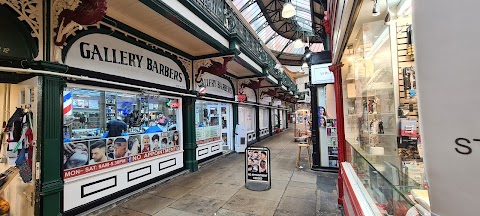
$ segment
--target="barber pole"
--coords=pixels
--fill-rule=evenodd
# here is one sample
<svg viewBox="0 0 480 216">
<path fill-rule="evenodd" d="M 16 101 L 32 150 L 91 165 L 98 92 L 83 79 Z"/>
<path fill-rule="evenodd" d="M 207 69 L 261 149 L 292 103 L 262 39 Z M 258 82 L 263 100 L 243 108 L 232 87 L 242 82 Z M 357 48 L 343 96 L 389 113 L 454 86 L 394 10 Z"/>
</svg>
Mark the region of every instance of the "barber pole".
<svg viewBox="0 0 480 216">
<path fill-rule="evenodd" d="M 73 92 L 65 91 L 63 93 L 63 114 L 66 115 L 72 115 L 72 108 L 73 104 L 72 93 Z"/>
</svg>

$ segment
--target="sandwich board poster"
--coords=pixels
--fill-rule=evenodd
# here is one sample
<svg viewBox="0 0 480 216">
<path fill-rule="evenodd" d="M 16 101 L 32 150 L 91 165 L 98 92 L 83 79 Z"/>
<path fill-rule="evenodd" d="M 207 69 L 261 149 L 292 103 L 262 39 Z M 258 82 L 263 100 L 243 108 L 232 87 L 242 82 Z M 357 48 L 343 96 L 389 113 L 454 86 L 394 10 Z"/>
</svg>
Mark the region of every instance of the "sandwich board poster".
<svg viewBox="0 0 480 216">
<path fill-rule="evenodd" d="M 246 149 L 246 158 L 247 162 L 246 179 L 248 181 L 258 181 L 269 182 L 271 181 L 270 176 L 270 158 L 269 149 L 267 148 L 250 147 Z"/>
</svg>

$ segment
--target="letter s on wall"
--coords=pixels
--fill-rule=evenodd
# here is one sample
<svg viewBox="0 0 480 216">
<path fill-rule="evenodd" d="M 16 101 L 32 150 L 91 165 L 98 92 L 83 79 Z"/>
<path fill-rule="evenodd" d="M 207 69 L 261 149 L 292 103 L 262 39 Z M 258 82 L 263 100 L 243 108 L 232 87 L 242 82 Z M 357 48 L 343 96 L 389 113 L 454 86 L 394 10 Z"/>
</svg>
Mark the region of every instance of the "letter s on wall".
<svg viewBox="0 0 480 216">
<path fill-rule="evenodd" d="M 464 151 L 460 151 L 459 148 L 455 148 L 456 151 L 461 154 L 466 155 L 467 155 L 472 153 L 472 149 L 471 147 L 464 144 L 459 143 L 459 141 L 465 141 L 469 144 L 471 143 L 468 139 L 464 138 L 457 138 L 455 141 L 456 145 L 460 146 L 464 148 L 466 148 L 466 152 Z"/>
</svg>

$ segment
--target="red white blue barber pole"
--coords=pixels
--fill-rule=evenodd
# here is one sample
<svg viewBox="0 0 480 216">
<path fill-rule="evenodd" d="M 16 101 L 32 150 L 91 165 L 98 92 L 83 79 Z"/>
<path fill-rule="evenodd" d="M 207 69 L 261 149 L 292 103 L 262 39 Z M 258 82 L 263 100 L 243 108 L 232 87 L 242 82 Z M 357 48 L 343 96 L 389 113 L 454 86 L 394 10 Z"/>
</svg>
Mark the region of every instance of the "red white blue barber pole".
<svg viewBox="0 0 480 216">
<path fill-rule="evenodd" d="M 64 91 L 63 94 L 63 114 L 66 115 L 72 115 L 73 102 L 72 93 L 73 92 L 68 91 Z"/>
<path fill-rule="evenodd" d="M 199 87 L 198 96 L 204 96 L 206 93 L 206 87 L 201 83 L 197 86 Z"/>
</svg>

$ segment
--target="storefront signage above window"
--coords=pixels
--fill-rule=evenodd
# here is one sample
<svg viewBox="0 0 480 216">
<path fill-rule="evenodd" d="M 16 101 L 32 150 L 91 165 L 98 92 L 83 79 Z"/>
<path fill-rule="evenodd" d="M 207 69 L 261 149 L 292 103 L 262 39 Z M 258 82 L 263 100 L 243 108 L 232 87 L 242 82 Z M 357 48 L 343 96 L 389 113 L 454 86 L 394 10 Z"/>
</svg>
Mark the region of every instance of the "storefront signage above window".
<svg viewBox="0 0 480 216">
<path fill-rule="evenodd" d="M 201 82 L 205 87 L 205 93 L 208 94 L 216 96 L 220 96 L 230 98 L 234 98 L 234 95 L 232 83 L 230 82 L 226 79 L 209 73 L 205 73 L 202 77 Z M 195 90 L 199 91 L 199 84 L 195 84 Z"/>
<path fill-rule="evenodd" d="M 173 59 L 134 45 L 127 42 L 106 34 L 95 33 L 86 35 L 76 40 L 70 47 L 66 54 L 64 62 L 70 66 L 88 70 L 101 72 L 107 74 L 119 76 L 162 85 L 182 89 L 187 89 L 186 79 L 184 71 Z"/>
<path fill-rule="evenodd" d="M 282 100 L 274 100 L 272 106 L 280 106 L 282 104 L 281 101 Z"/>
<path fill-rule="evenodd" d="M 334 77 L 333 73 L 327 67 L 331 65 L 331 63 L 326 64 L 312 65 L 311 69 L 312 73 L 312 84 L 319 84 L 334 83 Z"/>
</svg>

